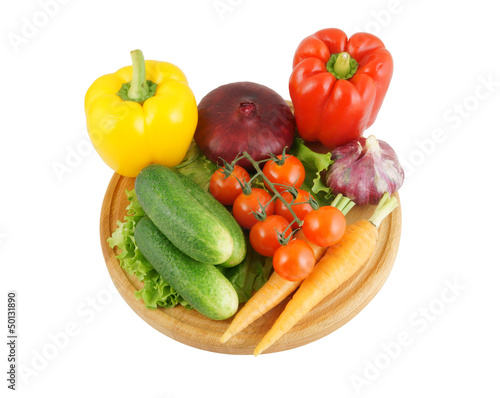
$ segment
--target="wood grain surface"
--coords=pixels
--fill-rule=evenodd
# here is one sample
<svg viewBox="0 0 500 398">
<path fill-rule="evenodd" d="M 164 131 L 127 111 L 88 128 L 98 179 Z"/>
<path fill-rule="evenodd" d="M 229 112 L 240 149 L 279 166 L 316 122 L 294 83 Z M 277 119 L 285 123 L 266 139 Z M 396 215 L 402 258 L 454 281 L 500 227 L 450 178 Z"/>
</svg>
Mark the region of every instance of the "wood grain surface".
<svg viewBox="0 0 500 398">
<path fill-rule="evenodd" d="M 173 339 L 190 346 L 209 351 L 230 354 L 252 354 L 255 347 L 283 310 L 289 298 L 224 344 L 220 343 L 219 339 L 232 320 L 216 321 L 207 318 L 193 310 L 187 310 L 180 306 L 168 309 L 163 308 L 155 310 L 146 309 L 142 300 L 137 300 L 134 295 L 135 291 L 142 288 L 142 283 L 124 271 L 115 257 L 118 253 L 109 247 L 106 241 L 116 227 L 116 222 L 125 218 L 128 201 L 124 190 L 134 188 L 134 179 L 121 176 L 115 173 L 110 182 L 103 201 L 100 222 L 100 235 L 102 250 L 109 273 L 118 291 L 131 308 L 145 321 L 160 332 Z M 362 310 L 379 291 L 389 275 L 397 254 L 401 230 L 401 204 L 382 223 L 379 229 L 379 240 L 374 255 L 354 276 L 321 302 L 302 320 L 264 353 L 269 353 L 292 349 L 317 340 L 331 333 L 346 323 Z M 356 206 L 348 213 L 347 220 L 348 224 L 362 218 L 368 219 L 376 206 Z"/>
</svg>

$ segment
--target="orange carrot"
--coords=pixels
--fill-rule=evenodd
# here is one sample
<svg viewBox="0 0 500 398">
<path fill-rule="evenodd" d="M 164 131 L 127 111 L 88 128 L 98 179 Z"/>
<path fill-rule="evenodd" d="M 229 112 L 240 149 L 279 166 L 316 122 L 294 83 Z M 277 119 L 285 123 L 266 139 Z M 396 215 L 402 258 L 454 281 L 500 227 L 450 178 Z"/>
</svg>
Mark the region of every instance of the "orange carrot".
<svg viewBox="0 0 500 398">
<path fill-rule="evenodd" d="M 302 284 L 275 323 L 255 349 L 254 353 L 255 357 L 268 348 L 286 333 L 314 307 L 358 271 L 372 255 L 376 247 L 378 236 L 378 227 L 380 223 L 397 205 L 396 198 L 388 199 L 389 195 L 384 195 L 370 220 L 361 220 L 348 226 L 342 240 L 335 245 L 328 248 L 325 254 Z"/>
<path fill-rule="evenodd" d="M 235 316 L 232 322 L 219 341 L 225 343 L 233 336 L 238 333 L 280 303 L 300 285 L 302 281 L 293 282 L 283 279 L 274 271 L 268 280 L 248 301 Z M 303 240 L 309 243 L 314 252 L 316 260 L 317 261 L 322 257 L 327 248 L 320 247 L 310 243 L 300 229 L 296 234 L 295 238 Z"/>
<path fill-rule="evenodd" d="M 226 331 L 220 339 L 221 344 L 227 342 L 231 337 L 238 333 L 280 303 L 301 285 L 302 281 L 294 282 L 289 281 L 282 278 L 274 271 L 269 279 L 248 301 L 235 316 L 232 322 Z M 317 262 L 323 256 L 327 249 L 313 244 L 305 236 L 301 229 L 293 237 L 304 241 L 309 244 L 313 251 Z M 339 194 L 332 203 L 332 205 L 342 211 L 344 215 L 354 206 L 353 202 Z"/>
</svg>

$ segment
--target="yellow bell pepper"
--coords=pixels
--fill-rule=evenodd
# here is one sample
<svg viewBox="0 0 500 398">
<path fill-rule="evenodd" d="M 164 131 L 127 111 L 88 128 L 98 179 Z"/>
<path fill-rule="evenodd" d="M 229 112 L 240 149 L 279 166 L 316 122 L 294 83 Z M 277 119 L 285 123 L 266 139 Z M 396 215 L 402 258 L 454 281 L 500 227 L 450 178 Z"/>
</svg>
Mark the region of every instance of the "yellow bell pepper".
<svg viewBox="0 0 500 398">
<path fill-rule="evenodd" d="M 85 97 L 85 109 L 88 133 L 96 150 L 107 165 L 123 176 L 134 177 L 146 166 L 152 163 L 156 163 L 172 167 L 180 163 L 186 154 L 193 137 L 197 125 L 198 115 L 196 100 L 182 71 L 176 66 L 167 62 L 145 61 L 141 50 L 136 50 L 131 52 L 133 66 L 122 67 L 117 72 L 100 77 L 90 86 Z"/>
</svg>

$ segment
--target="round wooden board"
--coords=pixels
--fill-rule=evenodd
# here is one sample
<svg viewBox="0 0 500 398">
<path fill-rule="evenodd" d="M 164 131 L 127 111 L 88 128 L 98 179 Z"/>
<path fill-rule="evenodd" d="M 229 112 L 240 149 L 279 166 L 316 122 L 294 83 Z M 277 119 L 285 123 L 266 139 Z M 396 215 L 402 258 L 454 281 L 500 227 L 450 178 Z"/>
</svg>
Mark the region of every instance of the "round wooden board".
<svg viewBox="0 0 500 398">
<path fill-rule="evenodd" d="M 272 325 L 287 303 L 289 298 L 224 344 L 220 343 L 219 339 L 233 318 L 223 321 L 215 321 L 207 318 L 194 310 L 187 310 L 180 306 L 168 309 L 149 310 L 145 308 L 143 301 L 135 299 L 134 292 L 142 288 L 142 283 L 121 268 L 116 257 L 117 251 L 110 248 L 106 240 L 116 228 L 116 222 L 124 218 L 128 202 L 124 189 L 133 189 L 135 179 L 121 176 L 115 173 L 110 182 L 103 203 L 100 222 L 100 235 L 102 248 L 108 270 L 117 289 L 128 304 L 142 319 L 159 331 L 175 340 L 190 346 L 209 351 L 230 354 L 252 354 L 257 344 Z M 326 336 L 346 323 L 362 310 L 379 291 L 390 273 L 397 254 L 401 230 L 401 206 L 397 207 L 388 218 L 384 220 L 379 229 L 379 240 L 374 255 L 355 275 L 319 304 L 302 320 L 285 335 L 266 351 L 266 353 L 282 351 L 301 346 Z M 351 223 L 362 218 L 370 218 L 375 206 L 356 206 L 348 213 L 347 222 Z"/>
</svg>

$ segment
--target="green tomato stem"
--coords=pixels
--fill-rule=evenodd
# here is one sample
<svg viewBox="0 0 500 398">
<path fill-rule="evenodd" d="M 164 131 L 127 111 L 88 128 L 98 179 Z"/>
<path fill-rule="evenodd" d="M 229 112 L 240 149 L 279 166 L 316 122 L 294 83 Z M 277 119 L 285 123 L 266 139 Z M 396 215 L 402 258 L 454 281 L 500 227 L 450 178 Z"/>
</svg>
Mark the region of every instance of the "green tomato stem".
<svg viewBox="0 0 500 398">
<path fill-rule="evenodd" d="M 247 196 L 251 194 L 251 185 L 253 181 L 259 175 L 255 175 L 251 177 L 249 181 L 241 181 L 238 177 L 234 176 L 234 177 L 238 182 L 242 189 L 242 192 Z M 225 171 L 227 165 L 224 165 L 223 168 Z M 234 168 L 233 166 L 229 165 L 227 166 L 229 166 Z"/>
<path fill-rule="evenodd" d="M 248 184 L 251 184 L 255 178 L 256 179 L 258 177 L 257 173 L 256 175 L 252 176 L 248 182 Z"/>
<path fill-rule="evenodd" d="M 274 194 L 274 196 L 280 199 L 288 210 L 289 210 L 293 217 L 295 221 L 300 227 L 303 223 L 303 221 L 299 219 L 293 210 L 291 205 L 284 199 L 274 186 L 264 174 L 260 168 L 259 164 L 245 151 L 242 156 L 246 158 L 252 165 L 255 169 L 258 175 L 260 175 L 267 184 L 267 186 L 271 189 Z"/>
</svg>

